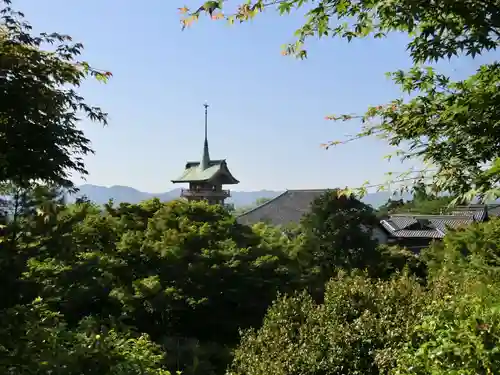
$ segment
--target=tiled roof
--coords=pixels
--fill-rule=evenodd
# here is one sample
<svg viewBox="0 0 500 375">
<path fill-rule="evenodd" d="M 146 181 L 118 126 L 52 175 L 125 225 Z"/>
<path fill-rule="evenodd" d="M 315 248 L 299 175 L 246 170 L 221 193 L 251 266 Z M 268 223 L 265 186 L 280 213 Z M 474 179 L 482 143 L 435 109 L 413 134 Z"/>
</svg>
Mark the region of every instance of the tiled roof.
<svg viewBox="0 0 500 375">
<path fill-rule="evenodd" d="M 240 215 L 237 220 L 240 224 L 251 225 L 261 222 L 265 222 L 272 225 L 286 225 L 292 223 L 299 223 L 303 215 L 309 212 L 311 203 L 327 190 L 325 189 L 319 189 L 315 190 L 288 190 L 274 198 L 255 208 Z"/>
<path fill-rule="evenodd" d="M 456 207 L 451 214 L 457 214 L 462 215 L 466 214 L 469 215 L 473 215 L 477 221 L 482 221 L 489 217 L 495 217 L 500 216 L 500 204 L 487 204 L 489 205 L 472 204 L 472 205 L 460 207 Z"/>
<path fill-rule="evenodd" d="M 489 211 L 486 206 L 482 205 L 478 206 L 472 206 L 458 207 L 454 208 L 452 212 L 450 213 L 453 215 L 463 215 L 472 216 L 477 221 L 484 221 L 488 216 Z"/>
<path fill-rule="evenodd" d="M 214 177 L 217 173 L 223 175 L 224 184 L 236 184 L 240 182 L 234 178 L 227 167 L 225 160 L 209 160 L 207 164 L 207 168 L 203 169 L 199 162 L 187 162 L 184 172 L 180 177 L 175 180 L 172 180 L 173 183 L 192 182 L 202 182 L 207 181 Z"/>
<path fill-rule="evenodd" d="M 405 238 L 444 238 L 448 228 L 456 229 L 465 226 L 469 225 L 475 221 L 474 215 L 393 215 L 387 219 L 381 221 L 382 226 L 394 237 Z"/>
<path fill-rule="evenodd" d="M 488 212 L 489 216 L 499 217 L 500 215 L 500 204 L 497 204 L 493 205 L 489 205 L 488 208 Z"/>
<path fill-rule="evenodd" d="M 404 214 L 392 215 L 387 219 L 381 221 L 381 224 L 392 237 L 403 238 L 443 238 L 449 228 L 455 229 L 472 224 L 474 222 L 481 222 L 491 217 L 500 216 L 500 204 L 481 205 L 477 204 L 466 206 L 462 206 L 455 207 L 450 215 L 418 215 Z"/>
</svg>

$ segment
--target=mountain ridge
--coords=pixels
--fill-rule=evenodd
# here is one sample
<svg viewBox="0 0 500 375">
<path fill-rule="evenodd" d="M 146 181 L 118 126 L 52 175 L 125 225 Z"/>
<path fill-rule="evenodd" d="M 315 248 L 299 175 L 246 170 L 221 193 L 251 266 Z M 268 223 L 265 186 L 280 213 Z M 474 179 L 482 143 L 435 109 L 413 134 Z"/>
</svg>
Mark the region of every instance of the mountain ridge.
<svg viewBox="0 0 500 375">
<path fill-rule="evenodd" d="M 154 193 L 144 192 L 128 186 L 118 185 L 114 185 L 109 187 L 90 184 L 85 184 L 78 186 L 79 191 L 69 198 L 73 200 L 79 197 L 85 196 L 92 201 L 98 204 L 102 204 L 107 203 L 111 198 L 116 203 L 135 203 L 156 197 L 163 201 L 168 201 L 176 199 L 180 197 L 181 188 L 177 188 L 161 193 Z M 274 198 L 284 191 L 262 189 L 255 191 L 231 191 L 231 197 L 225 202 L 234 204 L 235 207 L 240 207 L 252 205 L 258 198 Z M 387 192 L 368 193 L 362 200 L 367 204 L 369 204 L 376 208 L 382 205 L 391 197 L 391 193 Z M 410 196 L 404 198 L 409 200 Z"/>
</svg>

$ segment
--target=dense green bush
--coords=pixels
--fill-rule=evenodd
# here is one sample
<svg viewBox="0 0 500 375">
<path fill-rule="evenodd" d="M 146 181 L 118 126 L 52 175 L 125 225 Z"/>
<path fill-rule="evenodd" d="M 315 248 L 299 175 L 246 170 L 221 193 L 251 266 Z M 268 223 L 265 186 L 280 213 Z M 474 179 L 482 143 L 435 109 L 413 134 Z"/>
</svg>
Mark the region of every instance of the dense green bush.
<svg viewBox="0 0 500 375">
<path fill-rule="evenodd" d="M 0 313 L 0 373 L 7 375 L 49 374 L 54 373 L 65 375 L 90 374 L 101 375 L 169 375 L 168 371 L 162 369 L 163 354 L 158 346 L 151 342 L 146 335 L 132 335 L 126 332 L 103 327 L 91 318 L 84 319 L 74 328 L 68 327 L 61 315 L 51 311 L 39 300 L 31 304 L 10 308 Z"/>
<path fill-rule="evenodd" d="M 336 190 L 326 192 L 312 202 L 310 212 L 303 217 L 301 224 L 304 234 L 304 251 L 308 256 L 309 260 L 317 267 L 327 280 L 334 274 L 335 267 L 348 270 L 355 269 L 364 269 L 377 261 L 377 243 L 372 234 L 372 229 L 378 226 L 378 220 L 373 209 L 352 196 L 339 196 Z"/>
<path fill-rule="evenodd" d="M 434 298 L 424 313 L 419 323 L 413 327 L 410 338 L 395 355 L 396 365 L 389 373 L 399 375 L 490 374 L 497 374 L 500 370 L 500 308 L 499 285 L 489 285 L 475 279 L 462 280 L 463 284 L 452 293 L 441 295 L 440 299 Z"/>
<path fill-rule="evenodd" d="M 427 286 L 407 274 L 394 275 L 388 280 L 375 280 L 359 274 L 350 276 L 341 274 L 327 284 L 324 302 L 318 305 L 307 293 L 279 299 L 268 312 L 262 327 L 245 333 L 228 373 L 234 375 L 247 375 L 267 373 L 280 374 L 409 374 L 423 375 L 446 374 L 498 374 L 500 361 L 500 262 L 500 219 L 480 224 L 448 234 L 443 243 L 428 250 L 424 257 L 430 264 Z"/>
<path fill-rule="evenodd" d="M 235 354 L 235 358 L 229 370 L 229 374 L 243 374 L 247 375 L 269 373 L 278 375 L 293 374 L 377 374 L 393 366 L 393 354 L 409 337 L 411 324 L 417 320 L 426 302 L 424 292 L 419 284 L 408 276 L 399 276 L 390 282 L 374 281 L 362 275 L 350 276 L 341 274 L 326 285 L 324 304 L 316 304 L 310 296 L 305 293 L 291 297 L 283 297 L 275 303 L 266 316 L 262 328 L 247 332 Z"/>
<path fill-rule="evenodd" d="M 41 191 L 37 190 L 38 200 L 31 199 L 32 191 L 24 194 L 25 199 L 18 205 L 23 211 L 18 222 L 11 222 L 6 228 L 17 232 L 15 241 L 8 242 L 17 253 L 16 272 L 9 274 L 26 304 L 31 298 L 41 297 L 51 310 L 60 312 L 69 329 L 76 329 L 82 320 L 89 317 L 106 326 L 127 326 L 148 335 L 167 350 L 166 364 L 171 371 L 180 369 L 205 374 L 222 372 L 229 360 L 230 350 L 239 340 L 239 330 L 259 326 L 268 307 L 280 292 L 288 292 L 298 285 L 295 280 L 296 268 L 287 251 L 287 243 L 270 236 L 261 237 L 258 232 L 236 223 L 235 218 L 220 206 L 180 201 L 161 203 L 157 199 L 136 204 L 106 205 L 103 209 L 86 201 L 68 205 L 55 201 L 51 190 L 45 190 L 47 200 L 43 201 Z"/>
</svg>

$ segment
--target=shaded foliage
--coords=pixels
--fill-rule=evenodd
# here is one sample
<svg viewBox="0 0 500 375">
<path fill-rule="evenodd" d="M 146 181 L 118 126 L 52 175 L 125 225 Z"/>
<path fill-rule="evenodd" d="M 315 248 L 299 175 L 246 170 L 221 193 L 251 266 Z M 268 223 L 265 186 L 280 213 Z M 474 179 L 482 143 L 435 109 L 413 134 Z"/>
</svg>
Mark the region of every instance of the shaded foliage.
<svg viewBox="0 0 500 375">
<path fill-rule="evenodd" d="M 229 374 L 253 374 L 272 373 L 277 375 L 294 373 L 313 374 L 378 374 L 384 369 L 390 368 L 393 363 L 392 356 L 398 347 L 409 338 L 409 322 L 417 319 L 425 303 L 421 296 L 423 292 L 421 287 L 410 278 L 403 276 L 389 282 L 377 282 L 361 276 L 340 275 L 326 285 L 324 304 L 317 304 L 306 294 L 282 298 L 270 309 L 260 330 L 247 332 L 235 354 L 235 359 L 229 370 Z"/>
<path fill-rule="evenodd" d="M 54 33 L 42 33 L 38 35 L 32 35 L 30 26 L 23 18 L 23 14 L 10 8 L 10 1 L 2 0 L 1 16 L 0 53 L 0 181 L 11 181 L 22 187 L 27 187 L 33 181 L 49 182 L 64 186 L 73 187 L 70 177 L 70 172 L 86 173 L 82 157 L 91 152 L 90 142 L 76 126 L 83 114 L 94 121 L 106 124 L 106 115 L 99 108 L 88 105 L 75 90 L 87 76 L 94 75 L 103 81 L 111 73 L 103 73 L 90 68 L 88 64 L 76 60 L 83 50 L 82 44 L 73 42 L 70 36 Z M 48 46 L 52 46 L 50 51 L 44 50 Z"/>
<path fill-rule="evenodd" d="M 158 346 L 152 343 L 145 335 L 134 337 L 129 334 L 112 329 L 105 329 L 91 319 L 82 320 L 77 327 L 72 329 L 68 327 L 60 315 L 47 309 L 39 299 L 32 304 L 10 308 L 0 314 L 0 370 L 2 374 L 11 375 L 41 373 L 56 373 L 64 375 L 80 374 L 85 370 L 85 374 L 106 375 L 131 375 L 135 374 L 156 375 L 168 375 L 168 371 L 160 369 L 163 356 Z"/>
<path fill-rule="evenodd" d="M 47 202 L 38 202 L 35 209 L 19 203 L 23 208 L 22 220 L 6 229 L 21 228 L 14 244 L 17 252 L 15 273 L 9 273 L 8 278 L 15 281 L 18 298 L 9 302 L 8 308 L 40 296 L 51 311 L 58 311 L 70 330 L 78 329 L 80 322 L 91 317 L 104 326 L 129 327 L 138 332 L 145 333 L 167 350 L 166 366 L 172 371 L 180 369 L 194 373 L 221 373 L 229 360 L 229 349 L 239 341 L 239 329 L 258 326 L 268 307 L 279 292 L 288 292 L 298 285 L 295 279 L 293 261 L 284 249 L 285 243 L 266 241 L 250 228 L 241 226 L 222 206 L 178 201 L 163 203 L 155 199 L 137 204 L 106 205 L 104 209 L 85 201 L 70 205 L 57 204 L 48 191 Z"/>
<path fill-rule="evenodd" d="M 301 225 L 303 232 L 303 241 L 302 250 L 299 255 L 302 260 L 310 264 L 320 275 L 320 283 L 322 284 L 335 274 L 337 268 L 346 270 L 359 269 L 365 269 L 375 264 L 378 260 L 377 242 L 374 237 L 373 232 L 378 226 L 378 221 L 372 208 L 358 200 L 353 196 L 338 196 L 337 191 L 328 191 L 312 202 L 310 212 L 304 216 Z"/>
<path fill-rule="evenodd" d="M 264 373 L 283 374 L 417 374 L 422 375 L 458 373 L 463 374 L 495 374 L 499 369 L 498 337 L 500 326 L 499 300 L 500 275 L 498 247 L 500 220 L 494 220 L 449 234 L 442 245 L 429 249 L 427 259 L 433 259 L 427 285 L 422 285 L 415 279 L 405 274 L 396 275 L 387 281 L 373 281 L 361 275 L 340 275 L 328 283 L 323 304 L 318 304 L 306 293 L 282 297 L 270 308 L 261 329 L 246 331 L 229 370 L 229 374 L 260 374 Z"/>
<path fill-rule="evenodd" d="M 125 375 L 132 374 L 166 375 L 179 369 L 189 374 L 222 374 L 231 360 L 241 329 L 247 330 L 235 352 L 228 374 L 450 374 L 493 374 L 499 372 L 499 219 L 448 234 L 442 244 L 435 244 L 419 258 L 397 248 L 377 247 L 372 234 L 377 221 L 373 210 L 352 197 L 330 192 L 313 202 L 312 209 L 298 228 L 273 228 L 262 224 L 249 228 L 239 225 L 223 207 L 201 203 L 147 201 L 142 203 L 98 206 L 83 199 L 69 206 L 60 195 L 59 187 L 72 187 L 68 178 L 71 171 L 85 172 L 81 157 L 90 151 L 86 137 L 75 128 L 77 111 L 86 112 L 93 120 L 106 121 L 99 109 L 88 107 L 70 86 L 78 86 L 88 72 L 102 79 L 107 76 L 73 60 L 82 47 L 57 34 L 32 37 L 19 15 L 7 7 L 3 12 L 4 27 L 0 36 L 0 69 L 4 99 L 0 105 L 0 124 L 5 125 L 0 152 L 0 184 L 9 197 L 2 200 L 0 250 L 0 280 L 8 296 L 0 302 L 0 370 L 8 375 L 37 373 Z M 394 145 L 411 140 L 410 156 L 419 156 L 438 165 L 436 185 L 461 194 L 485 196 L 495 189 L 498 167 L 495 129 L 496 67 L 491 65 L 466 82 L 451 83 L 431 70 L 397 73 L 394 79 L 409 91 L 420 90 L 425 94 L 406 104 L 395 102 L 390 106 L 371 109 L 365 118 L 381 115 L 382 125 L 366 129 L 362 135 L 386 134 Z M 496 47 L 490 33 L 499 27 L 491 17 L 498 5 L 466 1 L 441 4 L 375 1 L 361 4 L 328 0 L 316 2 L 305 27 L 298 34 L 300 40 L 318 33 L 352 38 L 394 30 L 415 32 L 409 48 L 415 61 Z M 338 15 L 358 18 L 354 31 L 328 25 Z M 240 20 L 247 19 L 267 5 L 259 1 L 238 8 Z M 275 3 L 283 13 L 308 2 L 293 0 Z M 198 10 L 213 14 L 223 3 L 210 1 Z M 43 51 L 42 46 L 52 40 L 58 41 L 54 52 Z M 479 163 L 492 162 L 488 169 L 477 168 Z M 486 133 L 478 138 L 478 128 Z"/>
</svg>

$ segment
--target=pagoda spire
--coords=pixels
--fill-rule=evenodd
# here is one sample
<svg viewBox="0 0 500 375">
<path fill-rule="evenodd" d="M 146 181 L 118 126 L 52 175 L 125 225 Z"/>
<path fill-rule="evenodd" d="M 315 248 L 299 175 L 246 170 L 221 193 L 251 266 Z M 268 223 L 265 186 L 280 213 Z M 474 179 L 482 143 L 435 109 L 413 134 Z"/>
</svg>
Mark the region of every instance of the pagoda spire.
<svg viewBox="0 0 500 375">
<path fill-rule="evenodd" d="M 209 105 L 206 103 L 204 104 L 205 112 L 204 134 L 204 144 L 202 157 L 200 165 L 201 169 L 204 170 L 208 168 L 209 166 L 210 158 L 209 151 L 207 134 L 208 110 Z"/>
</svg>

